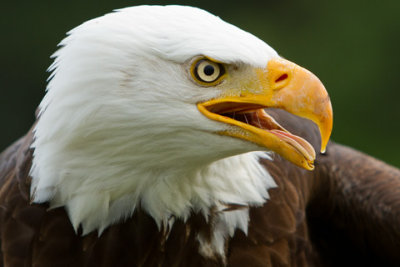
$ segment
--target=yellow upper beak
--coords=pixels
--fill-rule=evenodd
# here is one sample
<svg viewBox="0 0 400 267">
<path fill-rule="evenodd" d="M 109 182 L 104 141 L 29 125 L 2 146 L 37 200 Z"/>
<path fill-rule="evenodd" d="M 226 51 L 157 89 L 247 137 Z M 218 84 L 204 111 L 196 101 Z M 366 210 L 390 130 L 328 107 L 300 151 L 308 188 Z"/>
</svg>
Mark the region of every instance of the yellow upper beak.
<svg viewBox="0 0 400 267">
<path fill-rule="evenodd" d="M 314 167 L 315 153 L 311 145 L 303 139 L 288 132 L 266 113 L 263 108 L 270 107 L 283 109 L 291 113 L 311 120 L 318 125 L 321 136 L 321 152 L 325 151 L 332 130 L 333 118 L 332 107 L 328 94 L 319 79 L 309 71 L 289 61 L 280 58 L 270 60 L 265 69 L 260 68 L 255 70 L 255 77 L 251 78 L 257 82 L 251 82 L 255 90 L 243 89 L 222 97 L 198 104 L 199 111 L 209 118 L 218 121 L 237 126 L 240 130 L 224 131 L 219 134 L 231 136 L 252 142 L 276 152 L 293 163 L 311 171 Z M 235 114 L 244 114 L 246 121 L 235 119 Z M 253 118 L 253 122 L 247 121 Z"/>
<path fill-rule="evenodd" d="M 282 59 L 276 59 L 269 61 L 266 72 L 258 70 L 258 75 L 265 85 L 265 86 L 272 95 L 268 100 L 267 106 L 281 108 L 295 115 L 309 119 L 316 123 L 319 128 L 321 136 L 321 152 L 325 151 L 328 142 L 331 134 L 333 122 L 333 112 L 329 96 L 320 80 L 313 74 L 309 71 L 289 61 Z M 286 76 L 286 79 L 279 79 Z"/>
</svg>

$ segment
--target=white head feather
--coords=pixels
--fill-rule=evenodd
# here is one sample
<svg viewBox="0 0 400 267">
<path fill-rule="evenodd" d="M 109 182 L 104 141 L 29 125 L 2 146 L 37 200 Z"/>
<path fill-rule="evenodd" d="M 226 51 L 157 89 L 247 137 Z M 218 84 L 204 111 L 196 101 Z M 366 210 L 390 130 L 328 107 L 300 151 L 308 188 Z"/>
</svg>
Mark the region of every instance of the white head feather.
<svg viewBox="0 0 400 267">
<path fill-rule="evenodd" d="M 258 163 L 259 152 L 247 153 L 261 148 L 248 142 L 214 134 L 230 126 L 207 119 L 196 109 L 196 103 L 218 96 L 222 92 L 214 87 L 201 87 L 190 79 L 188 64 L 195 56 L 204 55 L 223 62 L 255 67 L 265 67 L 269 59 L 277 56 L 275 51 L 256 37 L 200 9 L 181 6 L 140 6 L 125 9 L 91 20 L 72 30 L 61 43 L 62 48 L 54 54 L 55 60 L 50 69 L 52 73 L 45 97 L 40 105 L 40 116 L 35 131 L 31 194 L 35 202 L 39 203 L 48 201 L 52 207 L 65 206 L 75 230 L 81 224 L 85 234 L 96 229 L 100 232 L 109 225 L 131 216 L 138 204 L 151 215 L 160 226 L 172 216 L 186 220 L 192 211 L 203 213 L 207 218 L 211 207 L 218 207 L 225 203 L 239 203 L 247 205 L 261 205 L 268 196 L 267 189 L 275 185 L 271 177 Z M 230 234 L 237 228 L 247 231 L 248 212 L 244 210 L 222 215 L 220 219 L 225 223 L 216 236 Z M 220 241 L 215 241 L 214 248 L 221 250 Z"/>
</svg>

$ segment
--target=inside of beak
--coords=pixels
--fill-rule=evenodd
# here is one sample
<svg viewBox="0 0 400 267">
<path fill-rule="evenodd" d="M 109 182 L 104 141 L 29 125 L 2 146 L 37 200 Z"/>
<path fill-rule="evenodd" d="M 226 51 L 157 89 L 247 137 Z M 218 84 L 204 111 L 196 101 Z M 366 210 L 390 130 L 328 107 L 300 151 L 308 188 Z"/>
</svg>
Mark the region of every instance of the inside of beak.
<svg viewBox="0 0 400 267">
<path fill-rule="evenodd" d="M 235 121 L 235 123 L 230 123 L 243 127 L 244 127 L 243 123 L 248 126 L 246 128 L 252 127 L 260 129 L 274 135 L 283 142 L 290 145 L 306 158 L 307 162 L 314 162 L 316 155 L 315 150 L 311 144 L 301 137 L 291 133 L 283 127 L 264 109 L 266 107 L 256 104 L 229 102 L 220 102 L 220 103 L 208 106 L 207 109 L 210 112 L 223 117 L 229 120 Z M 310 166 L 311 170 L 314 166 Z"/>
</svg>

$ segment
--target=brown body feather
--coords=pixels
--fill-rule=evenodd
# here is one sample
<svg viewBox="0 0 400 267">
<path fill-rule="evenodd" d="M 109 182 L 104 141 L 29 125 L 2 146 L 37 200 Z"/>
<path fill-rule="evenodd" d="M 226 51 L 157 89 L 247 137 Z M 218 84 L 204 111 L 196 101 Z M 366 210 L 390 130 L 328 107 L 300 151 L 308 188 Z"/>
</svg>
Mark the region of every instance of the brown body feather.
<svg viewBox="0 0 400 267">
<path fill-rule="evenodd" d="M 227 266 L 400 266 L 400 187 L 400 171 L 366 155 L 338 144 L 330 143 L 326 154 L 318 156 L 315 172 L 304 171 L 275 155 L 273 161 L 261 160 L 279 186 L 269 191 L 271 197 L 263 207 L 250 207 L 250 219 L 248 235 L 238 230 L 226 244 Z M 47 210 L 47 205 L 31 204 L 29 193 L 30 183 L 29 172 L 33 153 L 29 147 L 32 141 L 32 132 L 0 154 L 0 221 L 1 263 L 5 266 L 144 266 L 223 266 L 223 259 L 206 259 L 199 254 L 196 236 L 200 232 L 207 237 L 212 227 L 199 215 L 195 214 L 185 223 L 177 219 L 172 228 L 159 231 L 154 221 L 146 213 L 139 210 L 127 221 L 111 226 L 99 238 L 95 232 L 83 237 L 75 233 L 63 208 Z M 269 112 L 293 132 L 303 136 L 315 145 L 319 142 L 316 129 L 309 123 L 275 111 Z M 229 205 L 224 213 L 243 206 Z"/>
</svg>

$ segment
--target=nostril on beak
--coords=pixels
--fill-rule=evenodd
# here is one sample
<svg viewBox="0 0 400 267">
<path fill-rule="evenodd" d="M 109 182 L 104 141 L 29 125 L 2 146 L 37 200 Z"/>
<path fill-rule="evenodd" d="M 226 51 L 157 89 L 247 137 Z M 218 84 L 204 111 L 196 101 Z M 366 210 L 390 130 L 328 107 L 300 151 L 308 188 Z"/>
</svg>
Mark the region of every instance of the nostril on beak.
<svg viewBox="0 0 400 267">
<path fill-rule="evenodd" d="M 288 84 L 289 80 L 289 76 L 287 72 L 283 72 L 285 73 L 279 75 L 274 81 L 273 79 L 272 89 L 275 90 L 279 90 L 283 88 Z"/>
<path fill-rule="evenodd" d="M 288 74 L 285 73 L 283 74 L 276 79 L 275 82 L 276 83 L 278 83 L 287 79 L 288 78 Z"/>
</svg>

